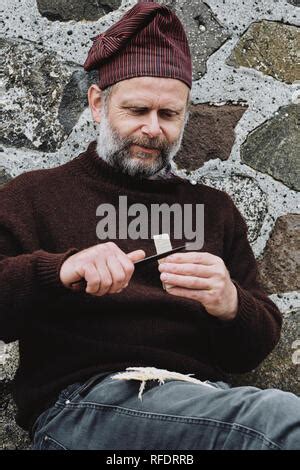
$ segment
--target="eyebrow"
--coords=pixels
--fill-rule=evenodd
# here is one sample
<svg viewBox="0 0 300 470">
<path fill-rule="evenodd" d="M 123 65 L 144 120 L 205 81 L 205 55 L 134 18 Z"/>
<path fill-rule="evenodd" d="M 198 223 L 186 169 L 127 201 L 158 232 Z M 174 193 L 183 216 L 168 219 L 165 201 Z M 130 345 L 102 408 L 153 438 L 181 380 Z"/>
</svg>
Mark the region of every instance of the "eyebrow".
<svg viewBox="0 0 300 470">
<path fill-rule="evenodd" d="M 149 109 L 149 107 L 129 100 L 124 100 L 126 101 L 121 102 L 121 106 L 125 108 L 129 108 L 144 109 L 144 110 Z M 178 113 L 182 112 L 184 108 L 180 108 L 172 107 L 170 108 L 160 108 L 160 110 L 165 111 L 178 112 Z"/>
</svg>

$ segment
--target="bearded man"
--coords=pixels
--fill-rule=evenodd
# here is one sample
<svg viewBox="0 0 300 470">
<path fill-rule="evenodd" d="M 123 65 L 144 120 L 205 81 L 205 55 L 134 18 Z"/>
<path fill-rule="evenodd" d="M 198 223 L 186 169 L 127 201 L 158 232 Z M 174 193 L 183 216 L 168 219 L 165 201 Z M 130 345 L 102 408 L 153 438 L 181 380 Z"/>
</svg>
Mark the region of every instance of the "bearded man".
<svg viewBox="0 0 300 470">
<path fill-rule="evenodd" d="M 280 312 L 260 286 L 256 262 L 247 238 L 247 226 L 239 211 L 226 193 L 201 184 L 195 186 L 174 174 L 174 157 L 180 148 L 186 123 L 192 83 L 192 63 L 187 39 L 180 20 L 168 7 L 141 0 L 113 26 L 96 37 L 84 65 L 86 71 L 99 69 L 99 82 L 88 89 L 89 104 L 94 121 L 99 124 L 98 136 L 83 153 L 57 168 L 27 172 L 8 183 L 1 191 L 0 226 L 0 338 L 7 342 L 19 340 L 20 362 L 14 383 L 14 397 L 18 408 L 17 423 L 31 433 L 33 449 L 142 449 L 165 450 L 210 449 L 295 449 L 300 441 L 300 405 L 298 396 L 278 390 L 263 390 L 253 387 L 232 387 L 224 381 L 227 373 L 240 373 L 252 370 L 271 352 L 279 339 L 282 320 Z M 96 231 L 98 208 L 108 204 L 118 208 L 120 196 L 126 196 L 129 208 L 141 202 L 147 209 L 149 224 L 153 206 L 163 203 L 167 206 L 203 203 L 205 210 L 203 247 L 166 257 L 161 263 L 135 263 L 154 253 L 153 238 L 120 237 L 100 240 Z M 118 235 L 122 230 L 122 214 L 117 214 Z M 168 234 L 173 245 L 175 228 L 173 223 Z M 163 234 L 163 219 L 156 234 Z"/>
</svg>

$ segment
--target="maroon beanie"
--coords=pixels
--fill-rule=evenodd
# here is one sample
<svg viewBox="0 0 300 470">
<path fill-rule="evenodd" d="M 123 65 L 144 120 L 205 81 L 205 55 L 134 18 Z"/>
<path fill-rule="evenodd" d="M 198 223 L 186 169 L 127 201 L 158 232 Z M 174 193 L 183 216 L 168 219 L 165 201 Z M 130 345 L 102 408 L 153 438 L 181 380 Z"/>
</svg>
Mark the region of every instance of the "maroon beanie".
<svg viewBox="0 0 300 470">
<path fill-rule="evenodd" d="M 99 86 L 102 90 L 109 86 L 126 79 L 141 76 L 151 76 L 178 79 L 184 82 L 190 89 L 192 85 L 192 64 L 190 51 L 186 35 L 182 25 L 177 16 L 167 7 L 151 1 L 141 0 L 132 8 L 116 23 L 103 33 L 93 38 L 93 43 L 83 67 L 87 71 L 99 68 Z"/>
</svg>

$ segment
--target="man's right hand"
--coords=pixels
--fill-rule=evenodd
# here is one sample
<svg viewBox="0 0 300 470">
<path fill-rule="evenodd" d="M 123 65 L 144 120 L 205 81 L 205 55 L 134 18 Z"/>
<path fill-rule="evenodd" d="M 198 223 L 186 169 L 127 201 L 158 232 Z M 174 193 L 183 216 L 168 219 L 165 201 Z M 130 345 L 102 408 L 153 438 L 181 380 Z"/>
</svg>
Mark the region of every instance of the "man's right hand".
<svg viewBox="0 0 300 470">
<path fill-rule="evenodd" d="M 125 254 L 114 242 L 107 242 L 83 250 L 69 257 L 62 265 L 60 271 L 60 280 L 65 287 L 71 288 L 71 284 L 75 283 L 81 280 L 85 280 L 87 284 L 85 292 L 92 295 L 99 296 L 121 292 L 128 284 L 134 272 L 134 262 L 144 258 L 146 255 L 143 250 L 138 250 Z"/>
</svg>

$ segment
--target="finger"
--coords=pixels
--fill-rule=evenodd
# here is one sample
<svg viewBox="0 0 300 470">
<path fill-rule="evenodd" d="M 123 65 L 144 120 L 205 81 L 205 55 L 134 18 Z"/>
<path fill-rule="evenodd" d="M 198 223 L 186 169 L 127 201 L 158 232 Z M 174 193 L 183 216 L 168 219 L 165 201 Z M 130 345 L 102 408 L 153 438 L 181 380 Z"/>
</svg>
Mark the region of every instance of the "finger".
<svg viewBox="0 0 300 470">
<path fill-rule="evenodd" d="M 206 278 L 200 278 L 192 276 L 186 276 L 168 273 L 162 273 L 160 277 L 161 281 L 162 281 L 168 284 L 189 289 L 210 290 L 212 289 L 212 284 L 210 280 Z"/>
<path fill-rule="evenodd" d="M 95 295 L 100 296 L 102 296 L 108 293 L 113 283 L 112 277 L 110 272 L 105 261 L 101 259 L 96 259 L 95 264 L 100 277 L 100 283 L 99 288 Z"/>
<path fill-rule="evenodd" d="M 214 270 L 211 266 L 207 266 L 194 263 L 164 263 L 166 262 L 160 264 L 158 268 L 160 272 L 167 272 L 175 274 L 179 274 L 187 276 L 193 276 L 207 278 L 213 276 Z"/>
<path fill-rule="evenodd" d="M 97 293 L 100 287 L 101 279 L 99 273 L 96 268 L 92 263 L 88 263 L 90 264 L 85 265 L 83 269 L 84 277 L 87 283 L 86 289 L 86 293 L 90 294 L 94 294 Z"/>
<path fill-rule="evenodd" d="M 116 254 L 116 256 L 119 261 L 121 264 L 125 273 L 126 278 L 124 282 L 124 283 L 125 288 L 128 284 L 133 274 L 134 270 L 134 264 L 131 260 L 124 252 L 121 252 Z"/>
<path fill-rule="evenodd" d="M 112 279 L 112 285 L 110 289 L 109 288 L 109 293 L 115 293 L 126 286 L 126 275 L 122 265 L 118 258 L 114 255 L 107 257 L 106 263 L 111 275 Z"/>
<path fill-rule="evenodd" d="M 213 265 L 219 262 L 220 258 L 210 253 L 204 252 L 191 252 L 187 253 L 177 253 L 170 255 L 163 260 L 167 263 L 171 262 L 180 263 L 195 263 L 207 265 Z"/>
<path fill-rule="evenodd" d="M 204 291 L 192 289 L 188 289 L 177 287 L 167 287 L 166 289 L 167 293 L 176 296 L 187 298 L 193 300 L 195 300 L 202 304 L 203 306 L 208 304 L 212 300 L 208 291 Z"/>
<path fill-rule="evenodd" d="M 133 263 L 140 260 L 145 258 L 146 254 L 143 250 L 136 250 L 134 251 L 127 254 L 127 255 Z"/>
</svg>

